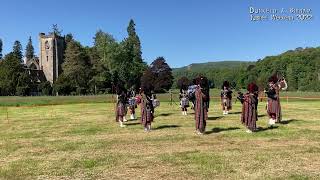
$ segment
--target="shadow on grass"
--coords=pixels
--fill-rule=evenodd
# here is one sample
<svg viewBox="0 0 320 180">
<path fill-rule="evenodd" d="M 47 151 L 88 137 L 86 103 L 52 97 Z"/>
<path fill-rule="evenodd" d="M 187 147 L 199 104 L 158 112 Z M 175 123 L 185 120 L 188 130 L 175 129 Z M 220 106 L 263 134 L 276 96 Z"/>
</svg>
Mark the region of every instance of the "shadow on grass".
<svg viewBox="0 0 320 180">
<path fill-rule="evenodd" d="M 277 126 L 272 126 L 268 127 L 265 128 L 263 127 L 258 127 L 256 131 L 257 132 L 261 132 L 269 130 L 276 129 L 279 127 Z"/>
<path fill-rule="evenodd" d="M 123 123 L 127 126 L 132 126 L 142 124 L 139 122 L 136 122 L 132 123 Z"/>
<path fill-rule="evenodd" d="M 268 115 L 264 114 L 262 115 L 258 115 L 258 118 L 264 117 Z"/>
<path fill-rule="evenodd" d="M 222 118 L 224 116 L 220 116 L 216 117 L 208 117 L 208 120 L 217 120 Z"/>
<path fill-rule="evenodd" d="M 176 125 L 162 125 L 160 126 L 159 126 L 153 129 L 154 130 L 164 129 L 169 128 L 177 128 L 182 126 Z"/>
<path fill-rule="evenodd" d="M 283 120 L 278 124 L 284 124 L 284 125 L 288 124 L 292 122 L 299 121 L 299 120 L 294 119 L 291 119 L 287 120 Z"/>
<path fill-rule="evenodd" d="M 162 113 L 157 116 L 169 116 L 173 114 L 174 113 Z"/>
<path fill-rule="evenodd" d="M 212 128 L 212 130 L 210 131 L 208 131 L 204 134 L 220 133 L 218 132 L 226 131 L 230 131 L 240 129 L 239 127 L 235 127 L 223 128 L 218 127 L 216 128 Z"/>
<path fill-rule="evenodd" d="M 243 112 L 230 112 L 227 114 L 241 114 Z"/>
</svg>

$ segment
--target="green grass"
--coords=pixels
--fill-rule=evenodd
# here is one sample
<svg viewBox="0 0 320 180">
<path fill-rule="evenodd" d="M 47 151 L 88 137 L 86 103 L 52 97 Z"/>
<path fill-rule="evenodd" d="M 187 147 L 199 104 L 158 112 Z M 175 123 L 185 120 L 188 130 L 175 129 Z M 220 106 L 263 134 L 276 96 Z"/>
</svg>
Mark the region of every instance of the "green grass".
<svg viewBox="0 0 320 180">
<path fill-rule="evenodd" d="M 86 103 L 84 104 L 93 103 L 113 103 L 115 100 L 115 95 L 109 94 L 104 95 L 100 95 L 94 96 L 89 95 L 87 96 L 38 96 L 30 97 L 4 96 L 0 96 L 0 106 L 6 107 L 9 106 L 14 106 L 18 107 L 23 106 L 39 106 L 58 105 L 71 104 L 75 104 Z M 300 100 L 307 101 L 320 100 L 320 92 L 282 92 L 281 95 L 284 101 L 289 100 L 289 101 L 294 100 Z M 162 94 L 157 94 L 158 99 L 162 102 L 167 102 L 171 101 L 171 97 L 169 93 Z M 220 95 L 220 89 L 211 89 L 210 94 L 212 100 L 218 100 Z M 171 92 L 173 93 L 172 97 L 175 102 L 179 101 L 178 96 L 179 98 L 179 90 L 175 89 Z M 236 98 L 237 94 L 236 92 L 233 93 L 234 99 Z M 264 96 L 263 92 L 260 96 Z M 246 92 L 243 89 L 242 92 Z"/>
<path fill-rule="evenodd" d="M 231 114 L 223 117 L 218 100 L 212 100 L 205 135 L 199 136 L 194 133 L 194 121 L 191 112 L 187 117 L 182 116 L 177 105 L 170 106 L 168 102 L 162 101 L 161 106 L 157 108 L 155 121 L 152 125 L 153 129 L 150 133 L 145 133 L 138 121 L 129 121 L 126 128 L 120 128 L 115 121 L 113 109 L 114 105 L 106 100 L 105 96 L 93 96 L 82 99 L 78 97 L 32 97 L 22 98 L 17 101 L 22 106 L 0 106 L 0 179 L 147 179 L 320 179 L 320 100 L 306 101 L 298 101 L 294 100 L 282 101 L 283 115 L 283 123 L 272 129 L 267 128 L 267 118 L 265 110 L 265 102 L 259 103 L 259 118 L 258 125 L 261 131 L 251 134 L 245 133 L 245 129 L 239 121 L 241 107 L 239 103 L 235 104 Z M 56 105 L 37 106 L 46 99 Z M 165 94 L 159 97 L 164 100 L 170 96 Z M 15 97 L 1 97 L 0 99 L 9 99 Z"/>
</svg>

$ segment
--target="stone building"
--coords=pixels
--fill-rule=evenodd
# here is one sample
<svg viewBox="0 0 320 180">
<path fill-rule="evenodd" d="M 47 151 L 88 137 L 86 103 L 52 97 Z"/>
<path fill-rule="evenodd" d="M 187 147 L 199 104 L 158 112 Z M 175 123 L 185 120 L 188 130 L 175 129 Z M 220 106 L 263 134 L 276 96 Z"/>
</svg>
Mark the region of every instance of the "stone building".
<svg viewBox="0 0 320 180">
<path fill-rule="evenodd" d="M 39 36 L 40 51 L 39 66 L 40 70 L 43 71 L 46 80 L 50 82 L 51 84 L 55 82 L 58 78 L 62 71 L 63 55 L 65 43 L 64 37 L 59 36 L 53 33 L 46 35 L 44 33 L 40 33 Z"/>
<path fill-rule="evenodd" d="M 59 36 L 53 33 L 48 34 L 50 35 L 45 35 L 44 33 L 40 33 L 39 36 L 39 43 L 40 57 L 35 57 L 31 59 L 25 59 L 25 69 L 29 71 L 29 74 L 35 75 L 38 82 L 41 82 L 48 81 L 52 84 L 56 81 L 60 74 L 61 74 L 62 70 L 61 66 L 63 62 L 63 57 L 65 42 L 64 37 Z"/>
</svg>

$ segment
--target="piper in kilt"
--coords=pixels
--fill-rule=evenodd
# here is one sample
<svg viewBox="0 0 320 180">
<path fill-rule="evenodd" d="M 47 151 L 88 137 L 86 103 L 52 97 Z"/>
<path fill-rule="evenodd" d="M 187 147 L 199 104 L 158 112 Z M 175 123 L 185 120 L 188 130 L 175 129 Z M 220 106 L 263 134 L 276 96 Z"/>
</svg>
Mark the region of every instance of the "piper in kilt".
<svg viewBox="0 0 320 180">
<path fill-rule="evenodd" d="M 241 120 L 242 124 L 243 124 L 246 126 L 247 130 L 246 132 L 251 133 L 255 131 L 257 127 L 256 126 L 256 122 L 258 119 L 257 109 L 258 99 L 257 94 L 258 96 L 258 87 L 256 84 L 252 83 L 250 84 L 249 84 L 247 88 L 248 92 L 245 94 L 241 96 L 239 96 L 239 98 L 242 104 L 242 109 Z"/>
<path fill-rule="evenodd" d="M 147 89 L 142 88 L 140 92 L 140 98 L 139 98 L 141 109 L 141 123 L 144 127 L 144 129 L 147 133 L 148 132 L 151 130 L 151 123 L 153 122 L 154 116 L 154 111 L 153 102 L 151 98 L 152 94 L 150 93 L 152 92 Z"/>
<path fill-rule="evenodd" d="M 128 100 L 128 106 L 130 114 L 130 119 L 132 120 L 136 119 L 135 113 L 135 109 L 137 108 L 136 98 L 136 94 L 134 90 L 132 90 L 128 92 L 127 96 L 129 97 Z"/>
<path fill-rule="evenodd" d="M 126 111 L 126 101 L 127 103 L 126 93 L 124 88 L 117 88 L 117 94 L 116 111 L 116 121 L 119 122 L 120 126 L 120 127 L 124 127 L 126 126 L 122 123 L 125 121 Z"/>
<path fill-rule="evenodd" d="M 278 79 L 279 78 L 275 75 L 273 75 L 273 76 L 269 78 L 268 89 L 264 92 L 266 93 L 268 98 L 267 103 L 267 113 L 269 117 L 269 125 L 271 126 L 277 123 L 281 122 L 282 118 L 281 108 L 280 101 L 280 90 L 286 90 L 287 88 L 287 84 L 284 78 Z"/>
<path fill-rule="evenodd" d="M 183 89 L 180 89 L 180 93 L 179 96 L 180 102 L 182 113 L 182 115 L 187 115 L 187 109 L 189 106 L 189 99 L 187 90 Z"/>
<path fill-rule="evenodd" d="M 223 115 L 227 115 L 232 108 L 232 91 L 230 87 L 230 85 L 228 81 L 224 81 L 224 82 L 221 89 L 221 104 L 223 112 Z"/>
<path fill-rule="evenodd" d="M 196 133 L 199 134 L 203 134 L 205 131 L 206 125 L 206 121 L 208 118 L 209 98 L 208 80 L 204 77 L 199 77 L 197 81 L 197 85 L 198 85 L 195 92 L 195 109 L 194 107 L 195 113 L 195 117 Z"/>
</svg>

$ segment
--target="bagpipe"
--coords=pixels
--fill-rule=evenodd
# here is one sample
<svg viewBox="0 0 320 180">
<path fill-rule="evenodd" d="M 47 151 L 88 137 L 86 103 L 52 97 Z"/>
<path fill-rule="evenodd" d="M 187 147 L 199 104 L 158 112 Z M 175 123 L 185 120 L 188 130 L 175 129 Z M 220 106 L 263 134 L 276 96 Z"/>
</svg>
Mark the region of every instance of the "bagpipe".
<svg viewBox="0 0 320 180">
<path fill-rule="evenodd" d="M 152 101 L 153 107 L 155 108 L 160 106 L 160 102 L 157 98 L 155 94 L 153 94 L 151 99 Z"/>
<path fill-rule="evenodd" d="M 235 103 L 239 100 L 243 105 L 244 99 L 244 94 L 243 93 L 239 91 L 238 94 L 238 96 L 236 98 Z"/>
<path fill-rule="evenodd" d="M 198 85 L 193 85 L 189 86 L 187 91 L 188 97 L 190 100 L 196 99 L 195 98 L 195 94 L 197 86 Z"/>
</svg>

